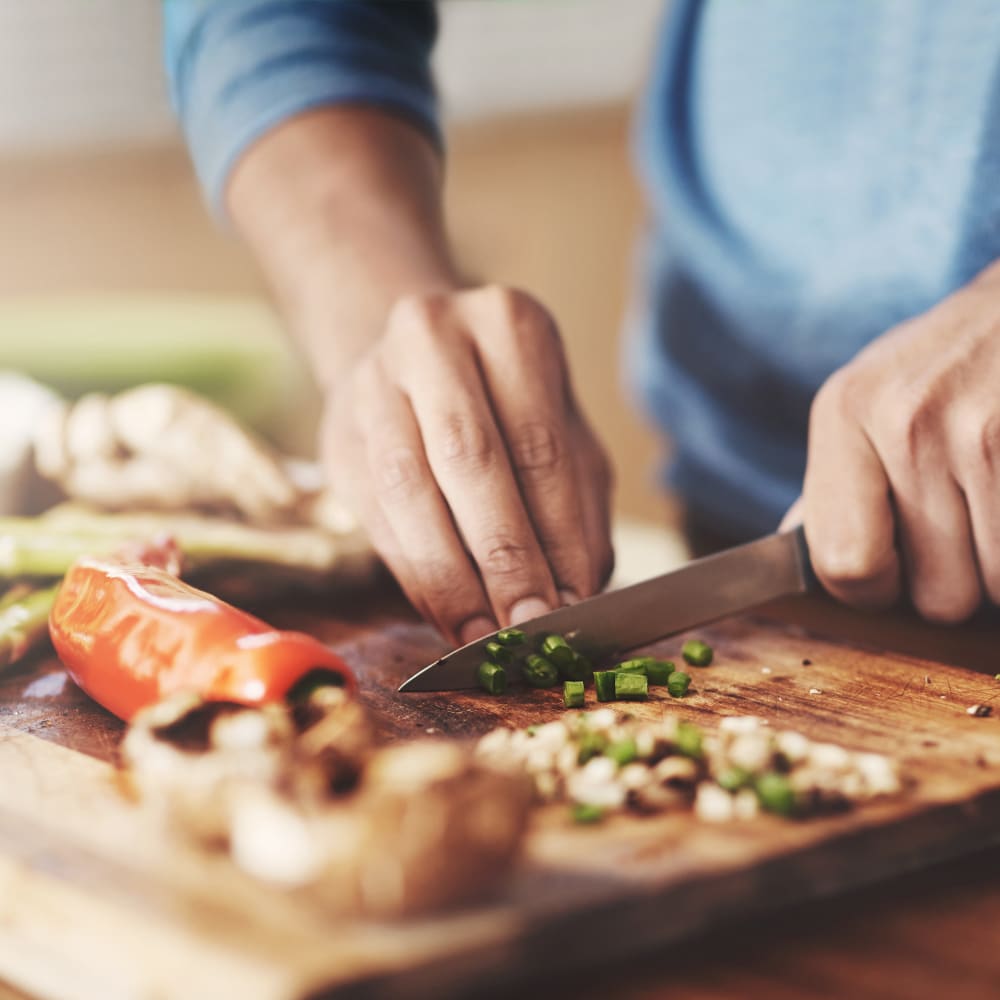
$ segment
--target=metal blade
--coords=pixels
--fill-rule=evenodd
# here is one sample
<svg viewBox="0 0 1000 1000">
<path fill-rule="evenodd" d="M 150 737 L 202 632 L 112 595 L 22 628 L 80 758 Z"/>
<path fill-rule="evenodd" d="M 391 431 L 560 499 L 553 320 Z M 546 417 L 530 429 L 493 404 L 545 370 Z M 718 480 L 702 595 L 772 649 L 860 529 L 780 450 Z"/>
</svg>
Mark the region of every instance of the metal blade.
<svg viewBox="0 0 1000 1000">
<path fill-rule="evenodd" d="M 533 637 L 556 633 L 566 636 L 578 650 L 595 658 L 633 649 L 662 637 L 739 612 L 779 597 L 804 592 L 812 587 L 812 576 L 802 528 L 774 535 L 689 563 L 673 572 L 557 610 L 518 626 Z M 484 658 L 484 643 L 492 636 L 485 636 L 444 656 L 405 681 L 398 690 L 404 692 L 458 690 L 477 687 L 476 670 Z"/>
</svg>

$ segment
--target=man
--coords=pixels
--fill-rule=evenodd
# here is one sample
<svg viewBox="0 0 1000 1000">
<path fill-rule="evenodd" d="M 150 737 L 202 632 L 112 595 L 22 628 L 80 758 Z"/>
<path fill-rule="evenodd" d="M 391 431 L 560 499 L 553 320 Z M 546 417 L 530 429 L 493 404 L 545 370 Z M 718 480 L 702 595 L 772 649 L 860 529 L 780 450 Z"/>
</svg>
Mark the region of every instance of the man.
<svg viewBox="0 0 1000 1000">
<path fill-rule="evenodd" d="M 905 591 L 928 619 L 959 622 L 985 600 L 1000 601 L 1000 264 L 1000 7 L 992 0 L 823 0 L 676 0 L 670 5 L 642 117 L 640 159 L 657 221 L 647 254 L 647 287 L 632 365 L 648 407 L 676 442 L 671 481 L 698 521 L 736 540 L 772 530 L 801 491 L 785 522 L 803 517 L 816 571 L 830 593 L 855 605 L 885 606 Z M 574 402 L 554 324 L 542 305 L 523 292 L 463 283 L 443 234 L 440 141 L 428 61 L 436 27 L 432 3 L 350 0 L 166 0 L 168 55 L 179 109 L 207 192 L 253 247 L 325 390 L 324 457 L 361 512 L 378 549 L 416 606 L 446 633 L 462 641 L 596 591 L 610 568 L 607 460 Z"/>
</svg>

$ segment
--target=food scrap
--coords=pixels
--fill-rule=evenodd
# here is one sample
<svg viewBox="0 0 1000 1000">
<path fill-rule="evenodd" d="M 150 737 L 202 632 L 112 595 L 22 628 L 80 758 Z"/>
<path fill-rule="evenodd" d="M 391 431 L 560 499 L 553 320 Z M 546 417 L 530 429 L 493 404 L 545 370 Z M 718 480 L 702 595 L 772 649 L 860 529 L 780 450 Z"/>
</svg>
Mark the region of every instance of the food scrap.
<svg viewBox="0 0 1000 1000">
<path fill-rule="evenodd" d="M 901 792 L 902 784 L 895 763 L 882 755 L 849 751 L 839 745 L 815 742 L 794 731 L 773 731 L 758 717 L 725 717 L 713 733 L 666 714 L 659 721 L 641 721 L 607 707 L 524 730 L 497 728 L 479 739 L 476 753 L 479 760 L 531 776 L 538 803 L 567 802 L 578 822 L 595 822 L 595 816 L 619 812 L 652 813 L 690 809 L 702 820 L 716 822 L 750 818 L 763 811 L 785 816 L 802 817 Z"/>
<path fill-rule="evenodd" d="M 975 704 L 966 709 L 966 713 L 973 717 L 979 717 L 981 718 L 990 716 L 992 713 L 992 708 L 990 705 L 982 704 Z"/>
</svg>

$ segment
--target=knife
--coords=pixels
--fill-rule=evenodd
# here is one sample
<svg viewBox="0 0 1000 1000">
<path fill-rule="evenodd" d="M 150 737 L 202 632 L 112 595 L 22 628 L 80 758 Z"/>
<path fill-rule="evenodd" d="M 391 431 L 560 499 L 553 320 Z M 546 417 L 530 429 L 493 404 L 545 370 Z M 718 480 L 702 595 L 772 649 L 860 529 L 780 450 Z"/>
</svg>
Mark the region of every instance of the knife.
<svg viewBox="0 0 1000 1000">
<path fill-rule="evenodd" d="M 655 640 L 742 611 L 780 597 L 804 593 L 818 587 L 810 565 L 804 532 L 801 526 L 791 531 L 772 535 L 686 564 L 675 571 L 559 609 L 519 625 L 532 639 L 555 633 L 565 636 L 581 652 L 595 660 L 642 646 Z M 403 682 L 399 692 L 426 692 L 477 688 L 477 667 L 485 659 L 484 646 L 496 633 L 492 633 L 447 654 Z"/>
</svg>

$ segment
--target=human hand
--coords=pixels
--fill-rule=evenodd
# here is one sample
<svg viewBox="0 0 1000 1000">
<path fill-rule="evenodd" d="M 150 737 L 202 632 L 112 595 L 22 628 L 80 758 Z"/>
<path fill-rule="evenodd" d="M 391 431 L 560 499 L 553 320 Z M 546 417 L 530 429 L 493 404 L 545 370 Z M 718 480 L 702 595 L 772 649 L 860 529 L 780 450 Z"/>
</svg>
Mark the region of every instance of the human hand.
<svg viewBox="0 0 1000 1000">
<path fill-rule="evenodd" d="M 996 265 L 928 312 L 891 329 L 825 382 L 814 400 L 810 418 L 808 457 L 802 499 L 786 514 L 785 525 L 803 518 L 813 564 L 820 581 L 833 596 L 856 606 L 880 607 L 894 603 L 905 587 L 916 609 L 929 620 L 952 624 L 969 617 L 985 599 L 1000 604 L 1000 266 Z"/>
<path fill-rule="evenodd" d="M 323 457 L 332 477 L 364 522 L 373 543 L 417 609 L 451 638 L 466 643 L 500 626 L 532 618 L 566 602 L 593 595 L 608 578 L 612 567 L 609 502 L 611 479 L 609 462 L 574 400 L 558 332 L 550 315 L 530 296 L 508 288 L 486 287 L 473 290 L 406 297 L 394 306 L 381 337 L 329 390 L 322 432 Z"/>
</svg>

